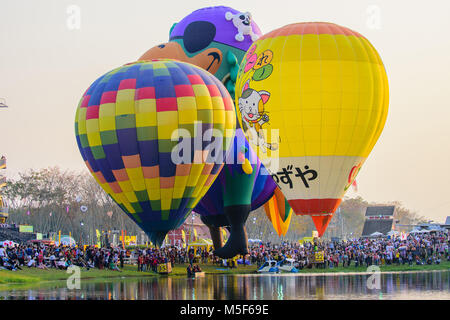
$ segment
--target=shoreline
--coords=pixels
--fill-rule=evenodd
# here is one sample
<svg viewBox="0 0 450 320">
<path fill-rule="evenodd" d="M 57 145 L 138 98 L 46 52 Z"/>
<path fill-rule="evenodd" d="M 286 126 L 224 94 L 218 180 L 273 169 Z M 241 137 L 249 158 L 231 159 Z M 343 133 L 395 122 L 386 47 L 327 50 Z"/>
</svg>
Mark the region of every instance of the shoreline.
<svg viewBox="0 0 450 320">
<path fill-rule="evenodd" d="M 309 276 L 340 276 L 369 275 L 373 275 L 375 272 L 359 271 L 361 272 L 325 272 L 321 273 L 319 272 L 315 272 L 301 273 L 303 272 L 293 273 L 286 272 L 280 273 L 257 273 L 251 275 L 264 276 L 262 275 L 285 276 L 300 276 L 304 277 Z M 380 271 L 380 273 L 387 274 L 408 274 L 420 273 L 443 272 L 449 272 L 450 269 L 444 270 L 446 269 L 436 269 L 434 270 L 415 270 L 393 271 Z M 245 273 L 240 275 L 246 275 Z"/>
<path fill-rule="evenodd" d="M 304 269 L 297 273 L 279 272 L 281 273 L 256 273 L 257 268 L 255 265 L 251 266 L 242 266 L 232 269 L 215 265 L 205 265 L 199 264 L 206 275 L 216 274 L 225 275 L 245 276 L 249 275 L 256 276 L 296 276 L 294 277 L 341 276 L 371 275 L 375 272 L 369 272 L 366 267 L 359 267 L 354 270 L 350 270 L 355 267 L 339 267 L 335 269 L 308 269 Z M 24 268 L 23 270 L 15 271 L 0 270 L 0 290 L 17 289 L 24 289 L 35 286 L 45 285 L 61 281 L 66 281 L 72 275 L 63 270 L 52 270 L 30 269 Z M 171 274 L 159 274 L 151 271 L 141 272 L 136 271 L 137 266 L 125 265 L 122 272 L 94 269 L 88 270 L 81 270 L 81 281 L 112 281 L 120 279 L 125 280 L 152 277 L 156 277 L 187 278 L 186 271 L 186 265 L 176 265 Z M 379 272 L 386 274 L 410 274 L 440 272 L 446 272 L 450 271 L 450 262 L 446 261 L 439 265 L 415 265 L 409 266 L 399 265 L 381 266 Z"/>
</svg>

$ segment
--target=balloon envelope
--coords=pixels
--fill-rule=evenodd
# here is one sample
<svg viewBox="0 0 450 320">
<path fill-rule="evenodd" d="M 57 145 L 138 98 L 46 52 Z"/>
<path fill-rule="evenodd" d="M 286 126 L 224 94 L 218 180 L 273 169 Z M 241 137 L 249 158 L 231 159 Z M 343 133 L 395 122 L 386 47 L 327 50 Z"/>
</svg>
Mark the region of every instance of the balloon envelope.
<svg viewBox="0 0 450 320">
<path fill-rule="evenodd" d="M 241 64 L 236 85 L 236 100 L 238 119 L 252 145 L 282 191 L 296 214 L 306 214 L 312 216 L 320 235 L 324 232 L 333 214 L 339 205 L 345 192 L 349 188 L 380 135 L 386 120 L 388 108 L 388 85 L 386 73 L 379 55 L 366 38 L 352 30 L 330 23 L 298 23 L 285 26 L 264 35 L 251 46 Z"/>
<path fill-rule="evenodd" d="M 227 149 L 233 140 L 235 127 L 235 112 L 233 102 L 225 87 L 211 74 L 191 64 L 170 60 L 134 62 L 115 69 L 96 80 L 83 95 L 77 109 L 75 127 L 77 142 L 84 161 L 96 180 L 133 221 L 137 223 L 149 236 L 154 243 L 160 244 L 167 231 L 179 227 L 211 185 L 221 169 Z"/>
<path fill-rule="evenodd" d="M 183 18 L 172 27 L 169 37 L 169 42 L 150 49 L 141 56 L 138 60 L 144 60 L 158 58 L 170 58 L 188 62 L 201 67 L 215 75 L 217 78 L 224 82 L 226 77 L 230 76 L 230 67 L 233 67 L 235 62 L 227 60 L 233 55 L 239 64 L 245 53 L 253 42 L 251 35 L 244 35 L 241 41 L 235 39 L 239 31 L 232 20 L 227 20 L 227 14 L 236 15 L 241 14 L 238 10 L 225 6 L 213 6 L 196 10 Z M 249 27 L 256 36 L 260 36 L 262 34 L 259 28 L 252 18 L 245 17 L 249 23 Z M 236 66 L 235 78 L 237 72 L 238 66 Z"/>
<path fill-rule="evenodd" d="M 251 148 L 241 129 L 237 129 L 233 143 L 227 156 L 225 165 L 218 177 L 203 198 L 199 202 L 194 211 L 205 216 L 224 215 L 224 206 L 230 206 L 238 204 L 251 204 L 251 210 L 255 210 L 261 206 L 272 197 L 275 189 L 277 187 L 271 176 L 264 167 Z M 247 174 L 243 168 L 245 161 L 241 159 L 240 154 L 252 164 L 254 174 Z"/>
</svg>

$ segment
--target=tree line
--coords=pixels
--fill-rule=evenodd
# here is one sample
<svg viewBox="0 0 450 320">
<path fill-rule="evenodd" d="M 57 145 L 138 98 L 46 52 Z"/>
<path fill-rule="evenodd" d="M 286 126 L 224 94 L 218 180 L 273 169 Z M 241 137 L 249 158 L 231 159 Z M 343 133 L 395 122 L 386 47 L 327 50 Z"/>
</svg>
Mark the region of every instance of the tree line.
<svg viewBox="0 0 450 320">
<path fill-rule="evenodd" d="M 88 171 L 79 172 L 63 170 L 58 167 L 50 167 L 36 170 L 31 169 L 19 174 L 16 179 L 8 180 L 3 194 L 9 208 L 9 215 L 8 222 L 20 225 L 33 225 L 35 232 L 46 234 L 60 232 L 65 235 L 71 234 L 76 241 L 82 243 L 97 243 L 96 231 L 126 230 L 127 235 L 138 235 L 138 239 L 144 239 L 142 231 L 101 188 Z M 423 217 L 404 207 L 400 202 L 384 203 L 369 203 L 360 197 L 344 199 L 328 228 L 324 238 L 338 237 L 347 238 L 360 236 L 363 228 L 365 211 L 368 205 L 396 205 L 394 216 L 399 224 L 413 224 L 426 221 Z M 306 236 L 311 236 L 315 228 L 311 218 L 307 216 L 293 216 L 286 236 L 279 238 L 265 214 L 263 206 L 250 214 L 246 224 L 248 237 L 274 242 L 285 241 L 296 241 Z"/>
</svg>

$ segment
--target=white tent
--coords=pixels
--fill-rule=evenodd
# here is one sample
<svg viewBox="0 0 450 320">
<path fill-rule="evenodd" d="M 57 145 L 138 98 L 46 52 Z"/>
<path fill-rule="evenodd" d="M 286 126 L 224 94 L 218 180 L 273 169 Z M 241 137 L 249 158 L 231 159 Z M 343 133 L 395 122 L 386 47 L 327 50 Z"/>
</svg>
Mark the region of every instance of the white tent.
<svg viewBox="0 0 450 320">
<path fill-rule="evenodd" d="M 0 243 L 3 245 L 1 246 L 6 247 L 12 247 L 19 244 L 17 244 L 17 243 L 10 240 L 6 240 Z"/>
<path fill-rule="evenodd" d="M 375 233 L 370 234 L 370 237 L 380 237 L 384 236 L 383 233 L 377 232 L 373 232 Z"/>
<path fill-rule="evenodd" d="M 62 236 L 61 239 L 61 245 L 69 246 L 76 245 L 76 241 L 72 237 L 68 236 Z M 59 245 L 59 242 L 57 241 L 54 243 L 57 245 Z"/>
</svg>

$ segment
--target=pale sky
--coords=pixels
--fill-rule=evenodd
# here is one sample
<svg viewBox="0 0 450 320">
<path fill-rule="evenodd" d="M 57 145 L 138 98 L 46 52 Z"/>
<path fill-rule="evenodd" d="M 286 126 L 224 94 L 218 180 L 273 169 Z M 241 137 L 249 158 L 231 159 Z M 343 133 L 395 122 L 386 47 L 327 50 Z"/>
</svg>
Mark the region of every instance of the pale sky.
<svg viewBox="0 0 450 320">
<path fill-rule="evenodd" d="M 77 149 L 74 132 L 74 120 L 77 104 L 82 94 L 95 79 L 114 68 L 135 60 L 148 49 L 167 40 L 170 26 L 198 8 L 216 5 L 226 5 L 242 11 L 249 11 L 263 33 L 295 22 L 318 21 L 333 22 L 352 29 L 364 35 L 377 49 L 386 67 L 390 89 L 389 115 L 382 135 L 358 176 L 359 193 L 349 192 L 349 196 L 360 195 L 368 201 L 400 201 L 408 208 L 438 222 L 443 222 L 450 213 L 450 99 L 450 5 L 449 1 L 351 0 L 308 1 L 294 0 L 203 1 L 199 0 L 178 1 L 129 0 L 125 1 L 99 0 L 1 0 L 0 5 L 0 98 L 6 98 L 9 109 L 0 109 L 0 123 L 1 129 L 0 152 L 8 157 L 8 177 L 28 168 L 40 168 L 57 165 L 64 169 L 87 170 Z M 74 4 L 80 11 L 80 29 L 72 29 L 71 9 Z"/>
</svg>

